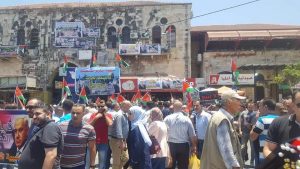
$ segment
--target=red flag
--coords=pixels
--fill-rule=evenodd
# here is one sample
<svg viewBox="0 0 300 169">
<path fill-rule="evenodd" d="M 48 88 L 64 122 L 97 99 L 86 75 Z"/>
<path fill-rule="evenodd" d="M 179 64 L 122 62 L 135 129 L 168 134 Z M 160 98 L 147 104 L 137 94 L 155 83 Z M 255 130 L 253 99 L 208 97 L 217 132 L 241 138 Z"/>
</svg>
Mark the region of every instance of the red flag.
<svg viewBox="0 0 300 169">
<path fill-rule="evenodd" d="M 113 93 L 108 99 L 112 101 L 115 101 L 115 95 Z"/>
<path fill-rule="evenodd" d="M 126 100 L 121 94 L 118 94 L 117 99 L 116 99 L 118 103 L 120 103 Z"/>
<path fill-rule="evenodd" d="M 190 93 L 188 93 L 186 94 L 187 102 L 188 103 L 192 102 L 192 98 Z"/>
<path fill-rule="evenodd" d="M 193 101 L 190 101 L 190 103 L 189 101 L 185 110 L 186 112 L 190 112 L 193 106 Z"/>
<path fill-rule="evenodd" d="M 96 59 L 97 61 L 96 55 L 93 55 L 91 59 L 91 63 L 90 67 L 95 67 L 96 65 Z"/>
<path fill-rule="evenodd" d="M 115 59 L 117 62 L 121 62 L 122 60 L 121 56 L 118 54 L 117 53 Z"/>
<path fill-rule="evenodd" d="M 184 81 L 182 84 L 182 92 L 186 92 L 186 91 L 190 86 L 190 84 L 189 83 Z"/>
<path fill-rule="evenodd" d="M 142 96 L 141 95 L 140 91 L 139 91 L 132 97 L 131 102 L 133 103 L 139 100 L 139 98 L 140 100 Z"/>
<path fill-rule="evenodd" d="M 141 99 L 143 102 L 148 102 L 152 101 L 151 95 L 147 92 Z"/>
<path fill-rule="evenodd" d="M 101 100 L 98 96 L 95 102 L 96 104 L 100 104 Z"/>
<path fill-rule="evenodd" d="M 167 30 L 167 33 L 171 33 L 172 31 L 172 26 L 169 26 Z"/>
<path fill-rule="evenodd" d="M 231 61 L 231 71 L 234 72 L 237 70 L 237 62 L 236 58 L 232 58 Z"/>
<path fill-rule="evenodd" d="M 64 63 L 67 64 L 68 62 L 68 57 L 66 56 L 64 56 Z"/>
</svg>

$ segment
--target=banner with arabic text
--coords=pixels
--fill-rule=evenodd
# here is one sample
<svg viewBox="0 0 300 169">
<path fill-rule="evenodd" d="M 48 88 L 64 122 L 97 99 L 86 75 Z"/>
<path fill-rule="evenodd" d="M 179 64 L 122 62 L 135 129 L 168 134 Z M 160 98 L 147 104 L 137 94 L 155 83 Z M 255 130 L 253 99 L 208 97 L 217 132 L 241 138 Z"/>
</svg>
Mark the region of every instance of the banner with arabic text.
<svg viewBox="0 0 300 169">
<path fill-rule="evenodd" d="M 115 93 L 120 93 L 120 68 L 116 67 L 93 67 L 91 68 L 76 68 L 75 72 L 76 74 L 75 90 L 77 94 L 81 91 L 82 86 L 85 86 L 85 89 L 88 96 L 91 95 L 111 95 Z"/>
<path fill-rule="evenodd" d="M 213 75 L 210 75 L 209 84 L 212 85 L 233 85 L 234 83 L 232 79 L 232 74 L 217 74 Z M 254 74 L 239 74 L 238 80 L 238 84 L 241 85 L 253 85 L 254 83 Z"/>
</svg>

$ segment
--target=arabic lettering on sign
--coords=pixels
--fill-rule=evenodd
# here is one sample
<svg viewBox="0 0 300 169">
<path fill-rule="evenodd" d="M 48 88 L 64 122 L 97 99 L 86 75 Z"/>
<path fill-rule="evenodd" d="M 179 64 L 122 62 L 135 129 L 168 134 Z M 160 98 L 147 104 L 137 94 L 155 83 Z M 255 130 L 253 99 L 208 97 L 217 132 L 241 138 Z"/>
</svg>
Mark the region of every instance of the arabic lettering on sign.
<svg viewBox="0 0 300 169">
<path fill-rule="evenodd" d="M 210 75 L 210 84 L 213 85 L 232 85 L 235 83 L 232 80 L 232 74 L 221 74 L 217 75 Z M 239 74 L 238 81 L 239 85 L 250 85 L 254 84 L 254 74 Z"/>
</svg>

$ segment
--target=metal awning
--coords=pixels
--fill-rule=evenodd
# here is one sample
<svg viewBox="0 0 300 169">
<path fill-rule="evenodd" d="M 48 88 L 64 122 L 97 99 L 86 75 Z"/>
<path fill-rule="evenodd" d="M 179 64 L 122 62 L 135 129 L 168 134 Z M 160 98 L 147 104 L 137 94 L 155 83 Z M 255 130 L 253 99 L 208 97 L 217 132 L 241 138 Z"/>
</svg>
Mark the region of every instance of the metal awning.
<svg viewBox="0 0 300 169">
<path fill-rule="evenodd" d="M 269 31 L 264 30 L 262 31 L 238 31 L 238 32 L 240 36 L 240 40 L 267 40 L 271 39 L 271 36 Z"/>
<path fill-rule="evenodd" d="M 218 31 L 214 32 L 207 32 L 208 36 L 208 40 L 211 41 L 226 41 L 239 40 L 239 36 L 240 37 L 237 31 Z"/>
<path fill-rule="evenodd" d="M 282 39 L 280 38 L 289 39 L 287 38 L 294 39 L 300 39 L 300 30 L 272 30 L 270 31 L 269 31 L 272 37 L 272 39 Z"/>
<path fill-rule="evenodd" d="M 287 65 L 285 64 L 246 64 L 241 66 L 237 69 L 242 70 L 265 70 L 277 68 L 283 68 Z"/>
</svg>

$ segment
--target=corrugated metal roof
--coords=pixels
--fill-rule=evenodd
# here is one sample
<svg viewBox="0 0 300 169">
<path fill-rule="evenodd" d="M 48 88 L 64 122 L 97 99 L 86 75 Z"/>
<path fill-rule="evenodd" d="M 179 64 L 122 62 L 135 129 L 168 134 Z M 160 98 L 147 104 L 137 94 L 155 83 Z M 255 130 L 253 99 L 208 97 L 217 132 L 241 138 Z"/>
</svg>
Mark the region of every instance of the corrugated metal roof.
<svg viewBox="0 0 300 169">
<path fill-rule="evenodd" d="M 245 31 L 262 30 L 290 30 L 295 29 L 299 30 L 300 29 L 300 25 L 284 25 L 266 24 L 238 24 L 236 25 L 219 25 L 201 26 L 196 26 L 191 28 L 191 32 L 199 32 L 218 31 Z"/>
<path fill-rule="evenodd" d="M 144 6 L 163 5 L 175 5 L 190 4 L 191 6 L 191 3 L 166 3 L 155 1 L 144 1 L 140 0 L 142 1 L 137 1 L 117 2 L 106 2 L 82 3 L 78 2 L 70 3 L 56 3 L 40 4 L 24 5 L 20 6 L 16 6 L 0 7 L 0 10 L 21 9 L 32 9 L 59 8 L 65 8 L 92 7 L 111 7 L 130 6 Z"/>
</svg>

